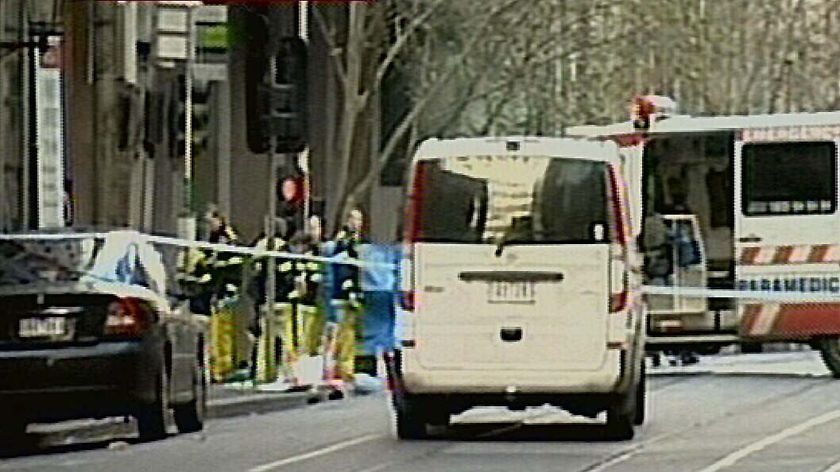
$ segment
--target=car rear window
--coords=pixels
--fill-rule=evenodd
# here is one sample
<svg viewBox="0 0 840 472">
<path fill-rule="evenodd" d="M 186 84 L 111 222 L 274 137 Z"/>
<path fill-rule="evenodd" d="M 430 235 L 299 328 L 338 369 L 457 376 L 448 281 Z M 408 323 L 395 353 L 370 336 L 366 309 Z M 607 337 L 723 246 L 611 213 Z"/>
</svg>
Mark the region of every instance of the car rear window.
<svg viewBox="0 0 840 472">
<path fill-rule="evenodd" d="M 836 192 L 837 178 L 835 145 L 831 142 L 790 142 L 779 143 L 745 144 L 742 151 L 742 177 L 743 181 L 742 200 L 742 210 L 747 216 L 798 214 L 833 214 L 836 209 Z"/>
<path fill-rule="evenodd" d="M 413 237 L 415 241 L 463 243 L 580 243 L 603 242 L 609 240 L 607 163 L 581 159 L 507 155 L 503 156 L 468 156 L 422 161 L 417 164 L 411 198 L 416 228 Z"/>
<path fill-rule="evenodd" d="M 87 275 L 102 245 L 94 239 L 78 239 L 56 240 L 44 239 L 46 240 L 0 240 L 0 286 L 17 285 L 25 285 L 35 283 L 71 282 L 80 280 Z"/>
</svg>

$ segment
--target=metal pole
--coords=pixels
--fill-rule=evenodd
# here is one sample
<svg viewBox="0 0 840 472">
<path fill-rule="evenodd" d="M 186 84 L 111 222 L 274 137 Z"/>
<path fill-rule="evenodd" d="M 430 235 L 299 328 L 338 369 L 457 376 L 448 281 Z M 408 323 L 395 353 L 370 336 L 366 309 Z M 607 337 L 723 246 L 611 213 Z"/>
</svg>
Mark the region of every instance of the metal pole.
<svg viewBox="0 0 840 472">
<path fill-rule="evenodd" d="M 187 57 L 185 67 L 185 125 L 184 184 L 185 188 L 184 203 L 185 217 L 190 217 L 193 211 L 192 192 L 193 169 L 192 148 L 192 113 L 193 103 L 192 94 L 193 72 L 193 66 L 195 59 L 195 46 L 194 37 L 195 31 L 193 13 L 193 7 L 187 8 L 187 25 L 188 29 L 187 40 Z"/>
<path fill-rule="evenodd" d="M 298 154 L 298 160 L 305 173 L 305 182 L 304 184 L 306 192 L 305 198 L 303 202 L 303 216 L 302 229 L 305 229 L 311 212 L 311 173 L 308 149 L 304 149 L 304 151 Z M 300 38 L 307 43 L 309 42 L 308 33 L 308 26 L 309 2 L 306 0 L 300 0 L 298 3 L 299 7 L 298 20 L 298 29 Z M 304 106 L 308 106 L 307 102 Z"/>
<path fill-rule="evenodd" d="M 20 68 L 21 80 L 20 85 L 21 103 L 21 132 L 22 180 L 20 184 L 21 228 L 30 228 L 31 208 L 31 187 L 30 189 L 32 151 L 30 139 L 32 137 L 30 121 L 32 112 L 30 100 L 32 75 L 30 68 L 32 57 L 32 48 L 29 46 L 20 52 Z M 27 13 L 28 3 L 21 3 L 19 14 L 19 36 L 21 40 L 31 41 L 27 24 Z"/>
<path fill-rule="evenodd" d="M 275 356 L 274 327 L 275 309 L 277 260 L 273 257 L 268 257 L 266 264 L 266 282 L 265 291 L 266 297 L 264 309 L 266 353 L 265 364 L 265 375 L 273 374 L 276 370 Z M 276 204 L 275 183 L 277 176 L 277 156 L 275 152 L 275 140 L 273 134 L 270 139 L 267 154 L 267 161 L 269 168 L 267 173 L 269 177 L 268 188 L 268 214 L 265 222 L 266 242 L 266 248 L 270 251 L 275 249 L 275 226 Z M 269 77 L 273 80 L 276 68 L 276 59 L 271 57 L 269 67 Z"/>
</svg>

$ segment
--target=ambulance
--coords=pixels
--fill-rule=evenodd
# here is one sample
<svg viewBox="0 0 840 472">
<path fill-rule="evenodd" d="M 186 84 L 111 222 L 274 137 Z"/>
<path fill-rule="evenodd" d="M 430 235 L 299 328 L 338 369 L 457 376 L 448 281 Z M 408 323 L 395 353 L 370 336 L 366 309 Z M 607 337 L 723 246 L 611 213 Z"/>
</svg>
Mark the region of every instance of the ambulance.
<svg viewBox="0 0 840 472">
<path fill-rule="evenodd" d="M 676 114 L 676 103 L 667 97 L 646 96 L 635 99 L 632 120 L 604 126 L 579 126 L 567 129 L 567 135 L 616 142 L 620 147 L 631 204 L 633 231 L 645 255 L 645 274 L 649 308 L 647 350 L 656 351 L 688 346 L 712 352 L 732 342 L 753 349 L 766 342 L 803 342 L 821 351 L 824 361 L 836 378 L 840 376 L 840 213 L 838 206 L 838 147 L 840 143 L 840 112 L 796 113 L 738 116 L 689 116 Z"/>
</svg>

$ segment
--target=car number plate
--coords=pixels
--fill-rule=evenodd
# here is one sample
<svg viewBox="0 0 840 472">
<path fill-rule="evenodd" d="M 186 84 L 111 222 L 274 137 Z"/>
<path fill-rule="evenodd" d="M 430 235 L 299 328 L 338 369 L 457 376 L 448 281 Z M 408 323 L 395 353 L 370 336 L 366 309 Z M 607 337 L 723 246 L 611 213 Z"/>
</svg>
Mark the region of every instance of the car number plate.
<svg viewBox="0 0 840 472">
<path fill-rule="evenodd" d="M 21 319 L 19 323 L 19 336 L 22 338 L 47 338 L 62 337 L 66 336 L 68 328 L 67 319 L 63 317 L 50 317 L 46 318 L 29 318 Z"/>
<path fill-rule="evenodd" d="M 522 281 L 513 282 L 507 281 L 493 281 L 488 284 L 488 303 L 495 303 L 524 304 L 531 304 L 535 302 L 535 283 Z"/>
</svg>

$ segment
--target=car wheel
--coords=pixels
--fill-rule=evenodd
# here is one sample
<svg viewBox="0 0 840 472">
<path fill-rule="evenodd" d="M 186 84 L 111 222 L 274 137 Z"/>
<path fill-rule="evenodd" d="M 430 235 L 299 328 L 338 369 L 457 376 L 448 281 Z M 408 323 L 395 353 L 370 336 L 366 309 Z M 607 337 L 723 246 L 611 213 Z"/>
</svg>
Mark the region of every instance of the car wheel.
<svg viewBox="0 0 840 472">
<path fill-rule="evenodd" d="M 403 393 L 394 393 L 394 404 L 396 416 L 396 429 L 397 437 L 402 440 L 411 440 L 424 439 L 428 437 L 426 419 L 421 406 L 420 401 L 416 398 Z"/>
<path fill-rule="evenodd" d="M 203 430 L 206 411 L 207 394 L 205 368 L 204 367 L 203 356 L 199 355 L 195 361 L 193 377 L 193 399 L 188 403 L 173 405 L 175 425 L 180 433 L 191 433 Z"/>
<path fill-rule="evenodd" d="M 834 378 L 840 378 L 840 337 L 830 337 L 819 340 L 818 345 L 823 361 L 827 368 L 831 371 Z"/>
<path fill-rule="evenodd" d="M 148 404 L 141 405 L 135 416 L 137 420 L 139 437 L 143 441 L 152 441 L 164 438 L 166 437 L 166 416 L 168 408 L 167 387 L 167 382 L 165 370 L 162 366 L 157 376 L 156 389 L 155 397 L 154 401 Z"/>
<path fill-rule="evenodd" d="M 633 422 L 634 425 L 641 425 L 645 422 L 646 414 L 646 371 L 643 363 L 641 370 L 640 377 L 636 392 L 635 401 L 635 410 Z"/>
</svg>

